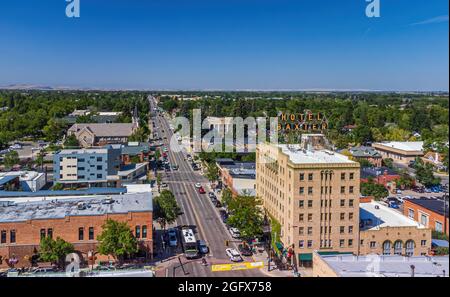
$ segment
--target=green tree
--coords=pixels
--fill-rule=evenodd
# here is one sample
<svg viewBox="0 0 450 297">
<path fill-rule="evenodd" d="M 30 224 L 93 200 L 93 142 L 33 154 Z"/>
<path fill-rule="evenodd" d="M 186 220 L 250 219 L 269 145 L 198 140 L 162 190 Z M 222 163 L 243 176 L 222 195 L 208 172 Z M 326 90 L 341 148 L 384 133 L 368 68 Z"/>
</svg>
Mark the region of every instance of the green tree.
<svg viewBox="0 0 450 297">
<path fill-rule="evenodd" d="M 384 158 L 382 161 L 383 166 L 387 167 L 391 169 L 394 167 L 393 164 L 393 159 L 389 158 Z"/>
<path fill-rule="evenodd" d="M 113 256 L 119 263 L 122 263 L 125 257 L 130 257 L 138 252 L 138 243 L 136 239 L 133 235 L 132 231 L 126 222 L 120 222 L 110 219 L 109 219 L 102 225 L 102 233 L 96 237 L 99 242 L 97 250 L 100 254 Z"/>
<path fill-rule="evenodd" d="M 180 213 L 180 208 L 177 203 L 174 194 L 168 190 L 163 190 L 159 196 L 154 199 L 154 218 L 163 228 L 165 230 L 167 224 L 171 224 L 171 223 L 175 222 Z"/>
<path fill-rule="evenodd" d="M 64 134 L 65 128 L 64 124 L 60 121 L 52 118 L 48 121 L 47 125 L 43 128 L 43 132 L 48 141 L 55 142 L 59 140 L 62 136 Z"/>
<path fill-rule="evenodd" d="M 64 146 L 67 147 L 79 147 L 79 142 L 75 135 L 72 135 L 68 136 L 64 142 Z"/>
<path fill-rule="evenodd" d="M 246 195 L 239 195 L 231 200 L 228 205 L 228 210 L 230 211 L 230 215 L 227 221 L 228 224 L 233 227 L 238 228 L 243 238 L 248 240 L 258 236 L 262 235 L 263 217 L 262 204 L 259 198 Z"/>
<path fill-rule="evenodd" d="M 206 176 L 210 182 L 214 182 L 218 181 L 219 177 L 219 170 L 215 162 L 210 162 L 209 164 L 208 162 Z"/>
<path fill-rule="evenodd" d="M 4 157 L 4 165 L 8 168 L 10 168 L 15 165 L 19 163 L 20 161 L 18 152 L 13 150 L 13 151 L 8 152 Z"/>
<path fill-rule="evenodd" d="M 54 263 L 61 267 L 65 267 L 65 259 L 66 255 L 74 252 L 74 246 L 70 243 L 66 241 L 59 237 L 55 240 L 50 237 L 45 237 L 40 241 L 39 257 L 41 261 Z"/>
<path fill-rule="evenodd" d="M 416 177 L 419 182 L 426 187 L 430 187 L 432 186 L 439 185 L 441 181 L 440 177 L 435 177 L 433 171 L 433 165 L 429 163 L 424 163 L 420 158 L 416 158 L 415 166 L 414 167 L 416 171 Z"/>
<path fill-rule="evenodd" d="M 232 199 L 233 199 L 231 190 L 227 188 L 225 188 L 222 193 L 222 195 L 221 199 L 223 204 L 227 206 L 231 204 Z"/>
<path fill-rule="evenodd" d="M 361 183 L 361 194 L 364 196 L 372 196 L 376 199 L 374 200 L 379 200 L 385 197 L 387 197 L 389 193 L 387 189 L 382 185 L 374 183 L 372 180 L 367 181 L 369 182 L 365 182 Z"/>
</svg>

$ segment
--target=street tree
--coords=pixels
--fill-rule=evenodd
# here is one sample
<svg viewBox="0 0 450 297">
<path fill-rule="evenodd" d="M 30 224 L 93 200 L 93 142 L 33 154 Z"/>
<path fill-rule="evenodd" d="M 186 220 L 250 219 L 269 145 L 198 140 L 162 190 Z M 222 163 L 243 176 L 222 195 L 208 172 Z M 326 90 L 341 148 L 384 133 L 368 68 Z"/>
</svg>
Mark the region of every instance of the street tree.
<svg viewBox="0 0 450 297">
<path fill-rule="evenodd" d="M 132 232 L 132 231 L 126 222 L 120 222 L 110 219 L 109 219 L 102 225 L 102 233 L 96 237 L 99 242 L 99 244 L 97 249 L 100 254 L 113 256 L 119 263 L 122 263 L 125 257 L 130 257 L 138 252 L 138 243 Z"/>
<path fill-rule="evenodd" d="M 263 231 L 262 227 L 264 218 L 262 208 L 261 206 L 262 204 L 259 198 L 247 195 L 240 195 L 230 200 L 228 207 L 229 212 L 230 210 L 230 215 L 227 221 L 228 224 L 233 227 L 238 228 L 241 234 L 242 238 L 248 240 L 256 237 L 262 235 Z"/>
<path fill-rule="evenodd" d="M 415 166 L 414 167 L 416 171 L 416 177 L 419 182 L 426 187 L 428 187 L 435 186 L 440 184 L 441 180 L 439 177 L 434 176 L 433 169 L 433 165 L 429 163 L 424 163 L 420 158 L 416 158 Z"/>
<path fill-rule="evenodd" d="M 163 190 L 159 196 L 154 199 L 154 217 L 165 231 L 167 224 L 170 224 L 176 221 L 177 218 L 180 213 L 180 208 L 172 192 L 168 190 Z"/>
<path fill-rule="evenodd" d="M 206 176 L 210 182 L 217 182 L 219 179 L 219 171 L 218 167 L 215 162 L 211 162 L 207 165 L 207 169 Z"/>
<path fill-rule="evenodd" d="M 55 240 L 50 237 L 43 237 L 40 243 L 39 256 L 40 261 L 49 262 L 56 264 L 60 267 L 65 268 L 65 259 L 66 255 L 74 252 L 74 246 L 70 243 L 66 241 L 59 237 Z"/>
</svg>

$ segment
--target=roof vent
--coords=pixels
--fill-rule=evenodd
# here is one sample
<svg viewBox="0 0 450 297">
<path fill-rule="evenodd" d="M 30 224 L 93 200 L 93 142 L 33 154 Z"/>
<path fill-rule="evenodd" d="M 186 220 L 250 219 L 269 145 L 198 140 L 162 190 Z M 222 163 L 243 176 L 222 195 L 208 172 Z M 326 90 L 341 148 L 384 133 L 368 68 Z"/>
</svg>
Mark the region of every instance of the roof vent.
<svg viewBox="0 0 450 297">
<path fill-rule="evenodd" d="M 87 207 L 85 202 L 78 202 L 77 207 L 78 210 L 85 210 Z"/>
<path fill-rule="evenodd" d="M 380 209 L 379 205 L 375 205 L 375 209 L 378 209 L 376 210 Z"/>
</svg>

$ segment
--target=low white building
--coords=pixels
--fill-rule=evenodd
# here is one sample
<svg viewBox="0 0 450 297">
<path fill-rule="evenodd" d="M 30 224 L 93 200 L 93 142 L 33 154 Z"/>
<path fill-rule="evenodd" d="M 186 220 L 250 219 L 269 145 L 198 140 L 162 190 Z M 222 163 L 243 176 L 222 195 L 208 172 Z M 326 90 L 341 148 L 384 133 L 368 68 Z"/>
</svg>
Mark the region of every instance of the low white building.
<svg viewBox="0 0 450 297">
<path fill-rule="evenodd" d="M 46 183 L 46 178 L 45 173 L 42 173 L 34 171 L 12 171 L 10 172 L 0 172 L 0 186 L 5 187 L 9 183 L 13 183 L 15 179 L 18 179 L 20 186 L 20 190 L 27 192 L 34 192 L 38 191 L 44 187 Z"/>
</svg>

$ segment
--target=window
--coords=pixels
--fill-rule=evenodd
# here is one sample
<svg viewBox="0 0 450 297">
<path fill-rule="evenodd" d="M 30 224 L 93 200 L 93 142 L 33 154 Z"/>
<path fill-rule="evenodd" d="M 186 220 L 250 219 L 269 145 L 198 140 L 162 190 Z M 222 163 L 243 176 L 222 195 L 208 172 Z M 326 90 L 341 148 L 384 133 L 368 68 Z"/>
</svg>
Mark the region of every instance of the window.
<svg viewBox="0 0 450 297">
<path fill-rule="evenodd" d="M 94 227 L 89 227 L 89 240 L 94 240 Z"/>
<path fill-rule="evenodd" d="M 304 242 L 305 241 L 301 240 L 299 242 L 299 248 L 304 248 Z"/>
<path fill-rule="evenodd" d="M 101 179 L 102 178 L 102 174 L 97 174 L 97 178 Z"/>
<path fill-rule="evenodd" d="M 307 246 L 308 248 L 312 248 L 313 242 L 312 240 L 308 240 L 307 242 Z"/>
<path fill-rule="evenodd" d="M 311 222 L 312 220 L 313 215 L 312 214 L 308 214 L 308 221 Z"/>
<path fill-rule="evenodd" d="M 299 235 L 304 235 L 304 227 L 299 227 Z"/>
<path fill-rule="evenodd" d="M 304 181 L 304 173 L 300 173 L 300 181 Z"/>
<path fill-rule="evenodd" d="M 53 230 L 54 229 L 50 228 L 48 229 L 47 230 L 47 235 L 49 238 L 53 238 Z"/>
<path fill-rule="evenodd" d="M 311 181 L 313 180 L 313 173 L 309 173 L 308 176 L 308 180 Z"/>
<path fill-rule="evenodd" d="M 403 246 L 403 242 L 398 240 L 394 244 L 394 254 L 397 255 L 402 255 Z"/>
<path fill-rule="evenodd" d="M 414 241 L 410 240 L 406 242 L 406 253 L 405 251 L 406 256 L 413 256 L 414 254 L 414 249 L 415 245 Z"/>
<path fill-rule="evenodd" d="M 414 214 L 415 214 L 413 209 L 408 209 L 408 217 L 412 219 L 414 219 Z"/>
<path fill-rule="evenodd" d="M 354 201 L 355 200 L 351 199 L 349 201 L 349 207 L 353 207 L 354 203 Z"/>
<path fill-rule="evenodd" d="M 342 199 L 340 201 L 340 206 L 343 207 L 345 206 L 345 201 L 346 200 Z"/>
<path fill-rule="evenodd" d="M 345 180 L 345 173 L 341 173 L 341 180 Z"/>
<path fill-rule="evenodd" d="M 1 232 L 0 238 L 0 242 L 1 244 L 5 244 L 6 242 L 6 232 L 7 231 L 3 230 Z"/>
<path fill-rule="evenodd" d="M 141 233 L 140 235 L 140 233 L 141 229 L 140 231 L 140 226 L 136 226 L 135 229 L 135 236 L 136 238 L 140 238 Z"/>
<path fill-rule="evenodd" d="M 312 227 L 308 227 L 308 232 L 307 230 L 308 234 L 308 235 L 312 235 L 313 229 Z"/>
<path fill-rule="evenodd" d="M 299 200 L 299 207 L 302 208 L 304 207 L 304 200 Z"/>
<path fill-rule="evenodd" d="M 427 245 L 427 240 L 421 240 L 421 246 L 423 247 Z"/>
<path fill-rule="evenodd" d="M 339 245 L 342 249 L 343 248 L 345 244 L 345 240 L 344 239 L 340 239 L 339 241 Z"/>
<path fill-rule="evenodd" d="M 308 187 L 308 194 L 311 195 L 313 194 L 313 188 L 312 187 Z"/>
<path fill-rule="evenodd" d="M 376 242 L 375 241 L 371 241 L 370 244 L 370 248 L 373 248 L 371 249 L 376 248 Z"/>
<path fill-rule="evenodd" d="M 354 193 L 354 186 L 350 186 L 349 189 L 349 193 Z"/>
<path fill-rule="evenodd" d="M 14 230 L 10 230 L 10 243 L 15 243 L 16 241 L 16 231 Z"/>
<path fill-rule="evenodd" d="M 312 208 L 313 206 L 313 201 L 312 200 L 308 200 L 308 208 Z"/>
<path fill-rule="evenodd" d="M 147 238 L 147 227 L 148 226 L 144 225 L 142 227 L 142 238 Z"/>
<path fill-rule="evenodd" d="M 345 220 L 345 213 L 340 213 L 340 220 Z"/>
<path fill-rule="evenodd" d="M 304 194 L 304 187 L 300 187 L 299 192 L 300 194 Z"/>
<path fill-rule="evenodd" d="M 349 220 L 353 220 L 353 213 L 351 213 L 353 212 L 349 213 Z"/>
<path fill-rule="evenodd" d="M 304 214 L 299 214 L 299 221 L 302 222 L 304 221 Z"/>
<path fill-rule="evenodd" d="M 85 228 L 81 227 L 79 229 L 79 235 L 78 233 L 79 241 L 85 240 L 84 239 L 84 229 Z"/>
<path fill-rule="evenodd" d="M 428 216 L 424 214 L 421 214 L 421 218 L 420 220 L 421 224 L 426 225 L 424 226 L 428 226 Z"/>
<path fill-rule="evenodd" d="M 345 186 L 341 186 L 340 192 L 341 194 L 345 194 Z"/>
<path fill-rule="evenodd" d="M 46 230 L 45 229 L 41 229 L 40 232 L 40 238 L 41 240 L 45 238 L 46 236 Z"/>
<path fill-rule="evenodd" d="M 97 162 L 102 162 L 103 160 L 103 158 L 101 157 L 97 157 Z"/>
<path fill-rule="evenodd" d="M 443 227 L 441 222 L 436 221 L 435 224 L 435 230 L 439 232 L 443 232 Z"/>
<path fill-rule="evenodd" d="M 353 233 L 353 226 L 348 226 L 348 233 L 351 234 Z"/>
<path fill-rule="evenodd" d="M 349 175 L 349 179 L 352 180 L 354 179 L 354 173 L 350 173 Z"/>
<path fill-rule="evenodd" d="M 340 226 L 340 234 L 344 234 L 345 232 L 345 227 L 344 226 Z"/>
<path fill-rule="evenodd" d="M 102 170 L 103 168 L 103 166 L 101 165 L 97 165 L 97 170 Z"/>
<path fill-rule="evenodd" d="M 349 239 L 348 241 L 348 245 L 349 247 L 353 247 L 353 239 Z"/>
</svg>

